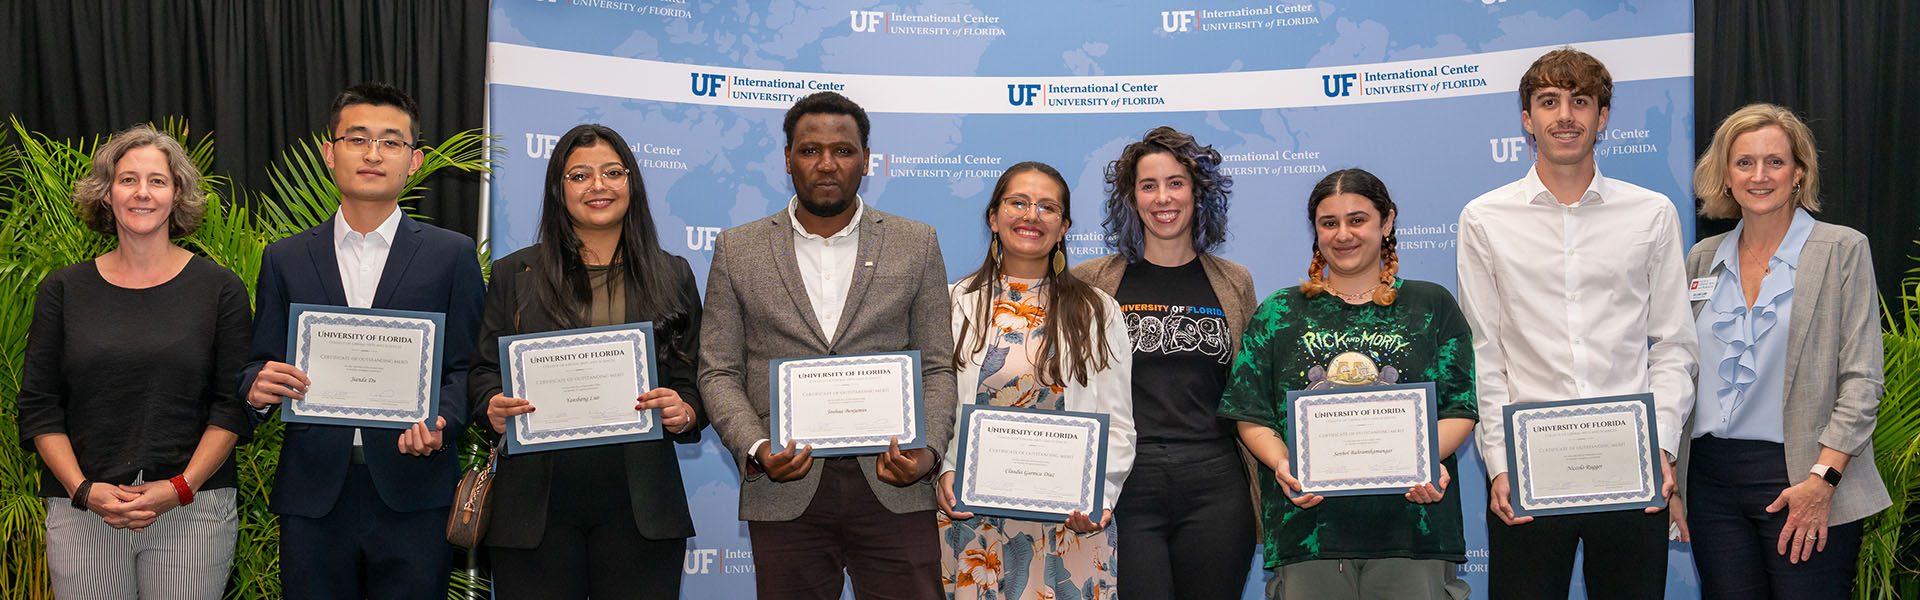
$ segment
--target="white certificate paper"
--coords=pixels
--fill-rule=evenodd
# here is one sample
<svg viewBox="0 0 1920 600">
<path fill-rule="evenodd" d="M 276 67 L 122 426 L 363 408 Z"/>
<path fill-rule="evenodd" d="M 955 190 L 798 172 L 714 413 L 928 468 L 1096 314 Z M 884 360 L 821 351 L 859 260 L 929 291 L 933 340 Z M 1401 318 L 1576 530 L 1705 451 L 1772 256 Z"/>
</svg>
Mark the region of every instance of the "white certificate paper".
<svg viewBox="0 0 1920 600">
<path fill-rule="evenodd" d="M 440 388 L 440 351 L 444 314 L 303 304 L 291 304 L 287 356 L 292 364 L 308 375 L 311 383 L 303 399 L 283 402 L 282 421 L 402 429 L 422 422 L 433 428 Z"/>
<path fill-rule="evenodd" d="M 1514 510 L 1519 517 L 1665 506 L 1660 491 L 1664 483 L 1659 461 L 1651 394 L 1550 402 L 1510 404 L 1505 408 L 1509 434 L 1510 485 Z"/>
<path fill-rule="evenodd" d="M 956 480 L 956 510 L 1032 520 L 1065 521 L 1073 511 L 1096 516 L 1103 502 L 1107 439 L 1107 416 L 1103 414 L 1011 408 L 968 404 L 961 407 Z"/>
<path fill-rule="evenodd" d="M 813 446 L 812 455 L 825 456 L 872 454 L 885 451 L 896 437 L 902 450 L 924 447 L 921 404 L 920 357 L 918 352 L 906 352 L 775 360 L 770 362 L 770 441 L 777 449 L 792 441 L 796 447 Z"/>
<path fill-rule="evenodd" d="M 1411 384 L 1287 392 L 1289 440 L 1292 474 L 1301 482 L 1303 491 L 1324 496 L 1379 494 L 1400 494 L 1419 483 L 1436 483 L 1438 468 L 1435 388 L 1431 382 Z"/>
<path fill-rule="evenodd" d="M 537 410 L 514 418 L 509 429 L 508 454 L 663 438 L 657 410 L 634 410 L 639 395 L 655 387 L 653 330 L 651 323 L 630 324 L 513 336 L 500 339 L 502 378 L 507 396 L 527 399 Z"/>
</svg>

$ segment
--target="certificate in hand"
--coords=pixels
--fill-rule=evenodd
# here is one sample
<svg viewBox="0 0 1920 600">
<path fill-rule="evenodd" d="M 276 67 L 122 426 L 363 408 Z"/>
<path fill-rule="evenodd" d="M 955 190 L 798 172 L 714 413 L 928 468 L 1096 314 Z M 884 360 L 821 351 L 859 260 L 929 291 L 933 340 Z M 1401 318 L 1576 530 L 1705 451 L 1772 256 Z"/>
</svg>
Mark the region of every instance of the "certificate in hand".
<svg viewBox="0 0 1920 600">
<path fill-rule="evenodd" d="M 770 360 L 770 441 L 776 453 L 791 440 L 796 448 L 813 445 L 813 456 L 837 456 L 885 453 L 892 439 L 898 438 L 901 450 L 925 447 L 921 398 L 921 365 L 918 351 Z"/>
<path fill-rule="evenodd" d="M 1103 500 L 1107 454 L 1108 416 L 1104 414 L 1012 408 L 968 404 L 961 407 L 955 491 L 957 511 L 1041 521 L 1066 521 L 1074 510 L 1097 521 Z"/>
<path fill-rule="evenodd" d="M 1509 485 L 1515 516 L 1541 516 L 1665 506 L 1663 473 L 1661 469 L 1652 394 L 1631 395 L 1562 401 L 1508 404 L 1504 416 L 1508 432 Z"/>
<path fill-rule="evenodd" d="M 1421 483 L 1437 483 L 1438 470 L 1435 386 L 1431 382 L 1287 392 L 1289 443 L 1292 475 L 1301 482 L 1303 492 L 1326 496 L 1400 494 Z"/>
<path fill-rule="evenodd" d="M 639 395 L 656 387 L 654 330 L 651 323 L 628 324 L 503 337 L 499 341 L 504 394 L 528 400 L 537 410 L 514 417 L 506 434 L 506 453 L 513 454 L 664 438 L 657 409 L 635 411 Z"/>
<path fill-rule="evenodd" d="M 405 429 L 418 422 L 435 428 L 441 376 L 440 354 L 444 314 L 294 303 L 289 306 L 288 361 L 307 375 L 311 383 L 303 399 L 285 401 L 279 417 L 285 422 Z"/>
</svg>

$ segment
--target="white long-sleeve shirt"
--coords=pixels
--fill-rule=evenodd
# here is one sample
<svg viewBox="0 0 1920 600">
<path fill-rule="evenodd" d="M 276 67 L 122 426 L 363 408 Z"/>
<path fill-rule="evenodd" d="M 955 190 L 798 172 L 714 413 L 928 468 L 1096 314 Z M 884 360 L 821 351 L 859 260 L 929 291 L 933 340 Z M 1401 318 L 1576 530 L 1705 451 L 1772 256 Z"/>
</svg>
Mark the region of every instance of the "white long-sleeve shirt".
<svg viewBox="0 0 1920 600">
<path fill-rule="evenodd" d="M 1692 407 L 1697 344 L 1687 297 L 1683 242 L 1676 207 L 1662 194 L 1603 176 L 1597 171 L 1579 201 L 1562 206 L 1532 169 L 1524 178 L 1477 197 L 1462 210 L 1459 223 L 1458 271 L 1460 304 L 1473 331 L 1479 415 L 1476 439 L 1489 479 L 1507 471 L 1504 406 L 1510 403 L 1560 400 L 1652 392 L 1659 446 L 1677 456 L 1683 424 Z"/>
</svg>

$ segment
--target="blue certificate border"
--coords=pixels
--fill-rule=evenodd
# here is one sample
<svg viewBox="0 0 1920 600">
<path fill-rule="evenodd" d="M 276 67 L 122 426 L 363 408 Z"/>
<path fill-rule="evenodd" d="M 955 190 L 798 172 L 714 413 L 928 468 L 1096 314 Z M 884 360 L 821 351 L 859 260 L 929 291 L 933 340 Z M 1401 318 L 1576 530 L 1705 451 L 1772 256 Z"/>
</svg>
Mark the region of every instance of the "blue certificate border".
<svg viewBox="0 0 1920 600">
<path fill-rule="evenodd" d="M 431 321 L 431 331 L 424 337 L 431 345 L 422 348 L 422 365 L 415 384 L 417 396 L 414 410 L 374 410 L 318 404 L 308 400 L 284 400 L 279 415 L 283 422 L 393 429 L 407 429 L 417 422 L 433 428 L 440 394 L 441 362 L 438 352 L 443 348 L 445 318 L 443 313 L 293 303 L 289 305 L 287 358 L 303 372 L 309 371 L 309 363 L 306 350 L 310 349 L 311 341 L 301 327 L 303 322 L 363 326 L 418 331 L 428 328 L 417 321 Z"/>
<path fill-rule="evenodd" d="M 1109 418 L 1106 414 L 965 404 L 960 407 L 960 430 L 957 450 L 955 483 L 956 511 L 1037 521 L 1065 522 L 1072 511 L 1077 510 L 1093 519 L 1103 507 L 1109 433 Z M 1089 430 L 1088 441 L 1096 447 L 1089 449 L 1079 503 L 1072 504 L 1036 501 L 977 494 L 971 486 L 979 479 L 974 473 L 979 445 L 972 434 L 982 420 L 1054 425 L 1082 426 Z M 969 498 L 1030 505 L 1033 511 L 990 506 L 977 506 L 965 502 Z"/>
<path fill-rule="evenodd" d="M 1320 491 L 1305 489 L 1307 493 L 1328 497 L 1362 495 L 1404 494 L 1410 488 L 1421 483 L 1435 483 L 1439 471 L 1436 388 L 1433 382 L 1413 383 L 1287 392 L 1289 434 L 1287 438 L 1291 473 L 1306 489 L 1316 484 L 1360 484 L 1366 487 Z M 1390 477 L 1368 478 L 1355 481 L 1338 480 L 1334 481 L 1311 480 L 1304 475 L 1310 468 L 1304 451 L 1311 423 L 1301 417 L 1301 411 L 1308 406 L 1345 404 L 1380 401 L 1384 396 L 1391 400 L 1404 400 L 1407 395 L 1419 395 L 1415 417 L 1425 422 L 1425 434 L 1416 441 L 1416 449 L 1427 457 L 1415 477 Z"/>
<path fill-rule="evenodd" d="M 517 391 L 525 388 L 523 364 L 525 352 L 624 341 L 631 342 L 636 350 L 634 355 L 641 394 L 658 386 L 654 376 L 656 367 L 654 326 L 650 322 L 526 334 L 503 337 L 499 340 L 500 366 L 505 395 L 518 398 Z M 513 418 L 505 438 L 507 454 L 518 454 L 561 449 L 664 439 L 658 409 L 639 411 L 639 418 L 633 422 L 532 432 L 524 415 Z M 540 441 L 544 439 L 586 434 L 593 437 L 560 441 Z M 531 342 L 516 349 L 512 345 L 523 341 Z"/>
<path fill-rule="evenodd" d="M 902 382 L 905 393 L 901 401 L 908 409 L 902 426 L 906 433 L 899 442 L 902 450 L 925 447 L 924 430 L 924 408 L 921 375 L 921 357 L 918 351 L 829 356 L 825 357 L 780 359 L 770 360 L 769 367 L 770 452 L 780 452 L 790 437 L 793 399 L 789 395 L 782 366 L 791 363 L 802 363 L 806 366 L 835 366 L 877 364 L 900 361 L 906 362 Z M 813 448 L 812 456 L 846 456 L 884 453 L 891 445 L 891 436 L 867 436 L 808 440 L 795 440 L 796 448 L 817 443 L 851 443 L 843 446 Z"/>
<path fill-rule="evenodd" d="M 1666 503 L 1661 491 L 1665 483 L 1663 470 L 1657 466 L 1659 449 L 1654 437 L 1657 427 L 1653 395 L 1649 393 L 1544 402 L 1514 403 L 1504 407 L 1504 419 L 1508 433 L 1507 453 L 1509 469 L 1510 500 L 1515 516 L 1545 516 L 1664 507 Z M 1643 485 L 1640 491 L 1538 499 L 1525 492 L 1532 469 L 1528 457 L 1519 452 L 1527 437 L 1524 423 L 1537 418 L 1595 415 L 1620 414 L 1633 419 L 1637 430 L 1638 452 Z"/>
</svg>

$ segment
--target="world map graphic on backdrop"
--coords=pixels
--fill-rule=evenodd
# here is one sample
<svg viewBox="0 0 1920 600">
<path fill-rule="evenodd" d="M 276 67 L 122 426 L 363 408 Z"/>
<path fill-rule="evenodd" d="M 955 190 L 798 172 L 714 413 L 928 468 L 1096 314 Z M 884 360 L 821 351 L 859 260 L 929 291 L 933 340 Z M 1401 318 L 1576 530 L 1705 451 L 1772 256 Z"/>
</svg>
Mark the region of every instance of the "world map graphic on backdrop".
<svg viewBox="0 0 1920 600">
<path fill-rule="evenodd" d="M 1032 159 L 1050 163 L 1068 178 L 1075 200 L 1068 243 L 1075 262 L 1107 253 L 1101 232 L 1107 163 L 1154 125 L 1171 125 L 1218 149 L 1234 179 L 1226 257 L 1252 269 L 1261 296 L 1302 280 L 1312 244 L 1303 205 L 1313 184 L 1333 170 L 1362 167 L 1383 178 L 1401 211 L 1396 222 L 1403 276 L 1454 286 L 1454 224 L 1465 201 L 1525 174 L 1531 162 L 1520 122 L 1517 82 L 1526 65 L 1546 50 L 1569 43 L 1606 61 L 1616 81 L 1613 105 L 1596 154 L 1602 173 L 1667 194 L 1688 215 L 1693 148 L 1692 4 L 1673 0 L 1459 0 L 1396 3 L 1284 1 L 1276 3 L 941 2 L 881 3 L 654 0 L 498 0 L 490 21 L 489 127 L 507 149 L 489 187 L 488 227 L 494 257 L 534 243 L 545 164 L 558 137 L 576 123 L 610 125 L 633 145 L 665 248 L 688 259 L 703 286 L 717 232 L 782 210 L 793 192 L 782 158 L 784 111 L 795 99 L 818 90 L 840 91 L 871 111 L 873 155 L 861 197 L 880 209 L 936 226 L 951 280 L 977 266 L 988 239 L 981 215 L 994 180 L 1007 166 Z M 685 598 L 751 597 L 751 550 L 737 512 L 737 473 L 715 434 L 680 450 L 699 536 L 689 544 Z M 1485 580 L 1484 477 L 1468 443 L 1457 475 L 1467 512 L 1469 558 L 1460 575 L 1479 590 Z M 1669 590 L 1694 589 L 1690 555 L 1674 545 Z M 1257 597 L 1262 573 L 1254 570 L 1246 597 Z"/>
</svg>

